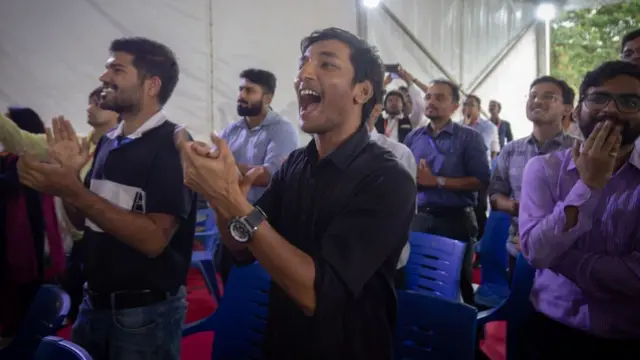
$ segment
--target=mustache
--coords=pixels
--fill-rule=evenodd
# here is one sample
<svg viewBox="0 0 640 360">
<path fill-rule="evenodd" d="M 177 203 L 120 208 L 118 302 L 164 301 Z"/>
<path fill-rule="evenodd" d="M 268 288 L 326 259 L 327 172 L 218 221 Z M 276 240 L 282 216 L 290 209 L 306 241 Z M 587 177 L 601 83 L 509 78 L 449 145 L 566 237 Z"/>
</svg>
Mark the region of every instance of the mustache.
<svg viewBox="0 0 640 360">
<path fill-rule="evenodd" d="M 249 105 L 248 102 L 240 100 L 238 101 L 237 102 L 238 105 L 243 105 L 247 106 Z"/>
<path fill-rule="evenodd" d="M 101 91 L 102 90 L 110 89 L 114 90 L 118 90 L 118 86 L 114 84 L 107 83 L 103 83 Z"/>
</svg>

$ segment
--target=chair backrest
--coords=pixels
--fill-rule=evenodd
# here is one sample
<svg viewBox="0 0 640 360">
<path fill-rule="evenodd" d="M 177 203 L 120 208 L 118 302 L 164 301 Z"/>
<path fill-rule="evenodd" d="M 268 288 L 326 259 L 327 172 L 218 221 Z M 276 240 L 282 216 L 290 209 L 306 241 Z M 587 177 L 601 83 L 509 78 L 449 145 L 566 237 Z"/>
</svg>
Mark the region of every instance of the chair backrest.
<svg viewBox="0 0 640 360">
<path fill-rule="evenodd" d="M 217 244 L 217 240 L 219 236 L 219 231 L 218 231 L 214 213 L 211 208 L 207 208 L 198 210 L 196 221 L 195 234 L 196 239 L 206 251 L 213 251 Z"/>
<path fill-rule="evenodd" d="M 71 342 L 55 336 L 49 336 L 44 338 L 38 347 L 33 360 L 92 360 L 92 357 L 80 346 Z"/>
<path fill-rule="evenodd" d="M 269 290 L 271 285 L 269 276 L 257 262 L 249 266 L 239 267 L 234 267 L 230 273 L 220 305 L 215 314 L 215 339 L 213 349 L 212 359 L 260 359 L 262 355 L 263 342 L 267 319 L 268 311 Z"/>
<path fill-rule="evenodd" d="M 409 239 L 411 251 L 405 270 L 407 277 L 407 289 L 453 300 L 459 300 L 460 294 L 460 276 L 465 247 L 466 245 L 459 241 L 439 236 L 417 232 L 412 232 Z"/>
<path fill-rule="evenodd" d="M 18 333 L 8 346 L 0 352 L 2 358 L 5 359 L 4 351 L 6 350 L 12 357 L 5 358 L 26 359 L 30 359 L 41 341 L 44 337 L 55 335 L 56 331 L 60 328 L 70 309 L 70 300 L 69 295 L 57 286 L 51 285 L 42 285 L 38 291 L 20 327 Z"/>
<path fill-rule="evenodd" d="M 509 234 L 509 229 L 511 221 L 511 216 L 504 212 L 494 210 L 490 213 L 485 226 L 484 234 L 481 241 L 481 262 L 482 284 L 493 284 L 508 287 L 508 274 L 507 270 L 508 264 L 508 254 L 506 248 L 506 244 Z"/>
<path fill-rule="evenodd" d="M 526 323 L 527 318 L 533 314 L 535 310 L 530 300 L 530 295 L 534 280 L 536 269 L 520 254 L 517 259 L 511 286 L 511 293 L 503 305 L 508 311 L 506 312 L 507 328 L 507 360 L 517 359 L 518 347 L 518 342 L 523 324 Z"/>
<path fill-rule="evenodd" d="M 477 311 L 472 307 L 460 302 L 436 297 L 411 291 L 398 291 L 398 317 L 394 337 L 395 358 L 399 360 L 427 359 L 434 360 L 470 360 L 474 358 L 476 346 L 476 323 Z"/>
</svg>

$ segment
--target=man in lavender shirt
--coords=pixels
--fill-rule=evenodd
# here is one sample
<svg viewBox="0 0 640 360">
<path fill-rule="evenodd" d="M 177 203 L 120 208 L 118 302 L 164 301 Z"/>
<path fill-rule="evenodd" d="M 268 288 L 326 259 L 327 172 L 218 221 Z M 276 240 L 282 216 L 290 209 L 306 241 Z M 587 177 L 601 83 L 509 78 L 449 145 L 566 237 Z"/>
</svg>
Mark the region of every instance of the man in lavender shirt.
<svg viewBox="0 0 640 360">
<path fill-rule="evenodd" d="M 587 75 L 580 87 L 580 97 L 574 115 L 587 140 L 579 147 L 532 158 L 524 170 L 519 219 L 522 255 L 537 269 L 530 300 L 537 311 L 525 325 L 522 350 L 524 359 L 640 359 L 640 223 L 637 218 L 640 208 L 640 149 L 633 144 L 640 144 L 640 68 L 630 63 L 616 61 L 605 63 Z"/>
</svg>

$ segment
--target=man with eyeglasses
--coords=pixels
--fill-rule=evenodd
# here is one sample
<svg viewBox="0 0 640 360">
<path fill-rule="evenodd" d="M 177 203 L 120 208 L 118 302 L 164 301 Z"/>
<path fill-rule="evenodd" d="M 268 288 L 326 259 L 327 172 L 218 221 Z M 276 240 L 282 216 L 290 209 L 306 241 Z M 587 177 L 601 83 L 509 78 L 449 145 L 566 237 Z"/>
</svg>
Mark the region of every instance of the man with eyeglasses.
<svg viewBox="0 0 640 360">
<path fill-rule="evenodd" d="M 532 135 L 507 143 L 498 156 L 488 191 L 493 209 L 509 213 L 512 217 L 507 246 L 509 257 L 510 278 L 517 256 L 520 251 L 518 223 L 519 204 L 523 179 L 523 171 L 528 161 L 535 156 L 545 154 L 563 149 L 571 148 L 577 139 L 563 131 L 563 118 L 571 114 L 575 95 L 573 91 L 565 81 L 549 76 L 544 76 L 532 81 L 526 107 L 527 118 L 533 123 L 533 130 Z"/>
<path fill-rule="evenodd" d="M 640 66 L 640 29 L 636 29 L 624 35 L 621 41 L 621 45 L 620 60 L 630 62 Z"/>
<path fill-rule="evenodd" d="M 586 75 L 579 89 L 580 99 L 574 115 L 587 140 L 574 148 L 531 159 L 524 171 L 519 221 L 523 256 L 537 269 L 530 299 L 536 311 L 526 322 L 521 349 L 524 359 L 572 358 L 577 359 L 640 359 L 640 234 L 638 215 L 640 211 L 640 151 L 637 146 L 640 133 L 640 68 L 627 62 L 615 61 L 605 63 Z"/>
</svg>

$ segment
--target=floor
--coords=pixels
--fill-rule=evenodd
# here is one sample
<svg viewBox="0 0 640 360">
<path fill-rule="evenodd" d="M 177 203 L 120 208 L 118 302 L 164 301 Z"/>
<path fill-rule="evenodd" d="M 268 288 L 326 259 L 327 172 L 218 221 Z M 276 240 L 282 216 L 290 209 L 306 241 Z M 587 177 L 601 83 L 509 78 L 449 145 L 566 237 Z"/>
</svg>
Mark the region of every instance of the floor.
<svg viewBox="0 0 640 360">
<path fill-rule="evenodd" d="M 216 306 L 207 289 L 203 279 L 197 270 L 192 270 L 189 274 L 187 283 L 189 307 L 187 313 L 187 322 L 191 322 L 202 318 L 211 313 L 215 310 Z M 213 342 L 213 333 L 201 333 L 192 335 L 183 339 L 181 359 L 186 360 L 209 360 Z M 505 360 L 505 324 L 502 322 L 487 324 L 485 331 L 485 339 L 482 343 L 482 350 L 493 360 Z M 66 338 L 70 338 L 70 327 L 66 327 L 60 331 L 59 336 Z M 474 283 L 479 283 L 480 277 L 480 273 L 477 269 L 474 273 Z"/>
</svg>

